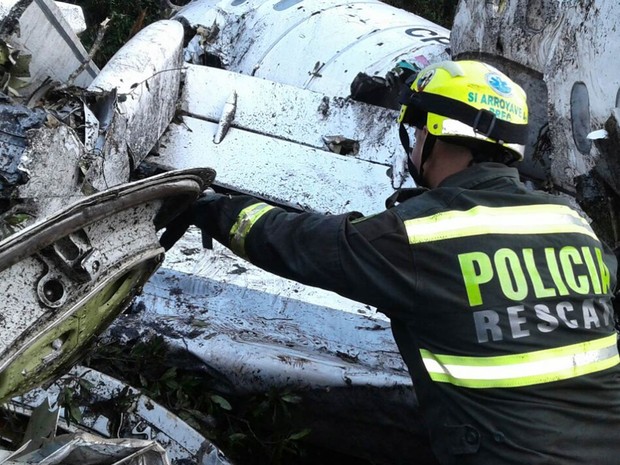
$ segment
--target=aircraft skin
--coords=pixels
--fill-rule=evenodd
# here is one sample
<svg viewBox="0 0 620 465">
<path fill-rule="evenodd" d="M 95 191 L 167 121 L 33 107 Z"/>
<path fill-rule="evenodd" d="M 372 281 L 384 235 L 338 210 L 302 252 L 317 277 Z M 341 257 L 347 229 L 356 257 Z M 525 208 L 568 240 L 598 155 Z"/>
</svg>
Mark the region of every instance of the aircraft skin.
<svg viewBox="0 0 620 465">
<path fill-rule="evenodd" d="M 161 20 L 137 34 L 101 71 L 86 67 L 79 85 L 88 86 L 87 103 L 71 102 L 74 114 L 82 114 L 86 122 L 83 135 L 65 123 L 33 128 L 31 142 L 15 155 L 15 172 L 21 174 L 15 183 L 2 186 L 30 213 L 0 244 L 6 317 L 0 357 L 0 396 L 5 399 L 59 376 L 83 354 L 84 348 L 119 314 L 162 262 L 162 252 L 156 241 L 154 218 L 175 182 L 190 183 L 176 193 L 185 199 L 210 183 L 192 169 L 128 184 L 135 166 L 154 166 L 163 160 L 173 131 L 170 126 L 180 88 L 184 36 L 181 22 L 206 6 L 194 1 L 173 20 Z M 316 157 L 317 178 L 333 182 L 324 189 L 336 195 L 309 197 L 312 176 L 295 188 L 288 179 L 279 200 L 285 203 L 293 190 L 306 191 L 294 207 L 330 211 L 349 209 L 362 194 L 377 202 L 405 183 L 403 156 L 396 136 L 375 123 L 378 114 L 386 121 L 396 121 L 396 112 L 348 100 L 352 79 L 360 73 L 383 78 L 405 55 L 423 65 L 446 56 L 448 31 L 425 20 L 377 2 L 363 3 L 307 2 L 231 2 L 231 8 L 260 8 L 251 27 L 272 31 L 271 42 L 249 44 L 265 52 L 257 63 L 248 51 L 228 49 L 240 70 L 220 70 L 218 79 L 231 77 L 229 73 L 256 80 L 267 83 L 266 91 L 290 97 L 284 104 L 312 102 L 309 114 L 295 116 L 304 121 L 324 120 L 323 130 L 311 140 L 312 127 L 297 135 L 259 131 L 276 146 L 287 144 L 299 153 L 299 168 L 309 172 L 308 161 Z M 394 357 L 386 357 L 387 332 L 375 330 L 365 333 L 371 341 L 382 340 L 380 354 L 367 349 L 367 356 L 356 355 L 358 340 L 338 341 L 318 327 L 316 335 L 302 334 L 309 339 L 322 340 L 320 358 L 312 351 L 287 353 L 287 361 L 303 355 L 309 363 L 291 365 L 283 372 L 282 349 L 277 345 L 269 351 L 261 338 L 254 348 L 263 346 L 264 384 L 269 385 L 289 375 L 310 388 L 330 386 L 349 389 L 359 386 L 359 401 L 364 402 L 365 390 L 388 386 L 384 393 L 396 413 L 403 402 L 415 409 L 415 398 L 395 350 Z M 371 329 L 387 324 L 370 309 L 311 289 L 295 288 L 282 295 L 283 305 L 304 313 L 312 306 L 327 321 L 353 328 L 367 323 Z M 217 147 L 226 154 L 235 138 L 256 131 L 251 122 L 241 127 L 252 107 L 249 95 L 239 89 L 238 99 L 230 99 L 231 91 L 214 104 L 210 137 L 201 149 Z M 339 34 L 328 33 L 330 48 L 314 42 L 281 65 L 276 58 L 292 39 L 294 48 L 303 47 L 304 37 L 316 37 L 314 31 L 336 26 Z M 54 8 L 50 1 L 30 2 L 22 16 L 12 9 L 9 14 L 25 29 L 30 17 L 45 22 L 44 7 Z M 41 72 L 65 79 L 76 67 L 59 61 L 41 64 Z M 223 344 L 219 360 L 231 360 L 250 347 L 237 340 L 238 345 Z M 162 194 L 127 207 L 125 193 L 137 196 L 154 189 Z M 1 212 L 3 222 L 20 217 L 14 208 Z M 210 294 L 208 303 L 225 308 L 225 300 Z M 238 380 L 240 389 L 256 389 L 249 380 Z M 284 69 L 290 81 L 277 82 L 277 71 Z M 284 285 L 274 281 L 268 291 L 278 294 Z M 369 184 L 370 190 L 351 183 L 353 177 Z M 59 54 L 65 54 L 64 45 L 50 39 Z M 157 142 L 161 153 L 144 158 Z M 407 427 L 421 433 L 411 414 Z M 196 43 L 204 37 L 205 29 L 197 26 Z M 34 77 L 31 86 L 45 86 L 44 80 Z M 229 188 L 243 190 L 243 182 L 228 184 Z M 350 313 L 344 320 L 338 316 L 344 306 Z M 336 190 L 333 183 L 335 173 L 342 177 Z M 273 302 L 262 293 L 256 302 Z M 184 104 L 192 104 L 192 95 L 185 93 Z M 259 18 L 270 10 L 280 16 Z M 224 364 L 223 368 L 237 372 L 239 367 Z M 359 368 L 358 356 L 370 364 Z M 343 365 L 344 354 L 351 354 L 351 361 Z M 340 71 L 348 76 L 344 82 L 337 78 Z M 45 43 L 33 48 L 44 54 Z M 3 38 L 15 40 L 7 29 Z M 281 112 L 295 123 L 291 113 Z M 181 146 L 176 155 L 188 152 Z M 196 49 L 186 48 L 185 57 Z M 201 23 L 213 26 L 207 17 Z M 285 14 L 295 27 L 283 20 Z M 294 297 L 300 305 L 290 305 Z M 174 162 L 164 168 L 175 169 Z M 71 227 L 59 227 L 68 221 Z"/>
<path fill-rule="evenodd" d="M 0 334 L 0 402 L 52 380 L 65 372 L 84 355 L 84 350 L 129 304 L 138 291 L 160 265 L 164 256 L 155 230 L 170 219 L 171 203 L 175 209 L 194 200 L 202 190 L 208 186 L 215 174 L 210 169 L 180 172 L 171 172 L 112 188 L 78 201 L 0 242 L 0 290 L 4 296 Z"/>
<path fill-rule="evenodd" d="M 620 162 L 617 149 L 620 143 L 620 65 L 617 59 L 620 49 L 620 3 L 601 0 L 570 2 L 559 0 L 533 0 L 513 2 L 459 2 L 451 34 L 451 50 L 454 59 L 481 58 L 496 66 L 525 88 L 528 95 L 531 128 L 525 163 L 520 168 L 522 173 L 538 181 L 540 186 L 563 192 L 579 201 L 580 206 L 593 221 L 593 227 L 612 247 L 620 244 L 620 219 L 616 212 L 620 211 Z"/>
<path fill-rule="evenodd" d="M 340 0 L 202 0 L 191 2 L 176 14 L 175 18 L 199 28 L 196 43 L 187 47 L 187 61 L 193 62 L 201 52 L 216 58 L 224 69 L 318 92 L 331 96 L 349 97 L 351 83 L 358 73 L 383 77 L 403 59 L 422 67 L 431 62 L 449 58 L 450 31 L 412 13 L 396 8 L 376 0 L 347 2 Z"/>
<path fill-rule="evenodd" d="M 386 321 L 371 310 L 317 291 L 268 279 L 255 269 L 235 275 L 244 263 L 235 261 L 211 276 L 195 271 L 204 253 L 190 234 L 163 264 L 154 222 L 168 189 L 177 184 L 181 198 L 192 197 L 213 181 L 212 176 L 198 175 L 195 169 L 207 165 L 218 172 L 215 184 L 230 191 L 253 193 L 290 208 L 338 213 L 356 208 L 370 214 L 383 208 L 383 198 L 407 183 L 404 155 L 396 133 L 394 101 L 384 100 L 384 109 L 350 98 L 360 74 L 375 86 L 370 90 L 394 97 L 384 77 L 404 60 L 419 67 L 448 58 L 485 57 L 531 91 L 534 128 L 529 146 L 531 154 L 543 161 L 526 164 L 522 172 L 536 181 L 545 180 L 571 195 L 578 195 L 577 178 L 597 174 L 617 196 L 617 144 L 620 84 L 613 64 L 618 41 L 611 40 L 619 16 L 614 2 L 596 2 L 596 14 L 588 16 L 581 6 L 566 12 L 558 7 L 562 2 L 545 2 L 548 22 L 526 14 L 526 26 L 518 22 L 524 2 L 460 2 L 453 33 L 418 16 L 376 1 L 348 2 L 333 0 L 194 0 L 169 19 L 152 24 L 130 41 L 101 71 L 88 66 L 79 75 L 97 103 L 83 106 L 84 117 L 89 123 L 83 137 L 68 125 L 35 128 L 13 167 L 28 175 L 9 187 L 17 199 L 35 199 L 34 221 L 0 242 L 5 331 L 0 340 L 0 398 L 5 399 L 61 374 L 128 303 L 130 297 L 144 284 L 143 302 L 151 304 L 157 314 L 167 302 L 161 294 L 162 277 L 182 277 L 213 294 L 205 294 L 205 308 L 225 309 L 232 292 L 218 292 L 218 286 L 249 286 L 245 294 L 264 304 L 273 301 L 253 287 L 257 282 L 298 318 L 311 308 L 326 321 L 343 322 L 338 312 L 348 311 L 384 330 Z M 312 334 L 299 333 L 299 339 L 321 341 L 321 357 L 313 358 L 312 352 L 286 353 L 289 361 L 302 354 L 306 364 L 284 364 L 277 347 L 266 350 L 274 329 L 267 325 L 252 343 L 232 337 L 211 338 L 219 352 L 217 369 L 225 379 L 248 391 L 256 381 L 237 378 L 253 361 L 234 356 L 262 346 L 263 384 L 281 381 L 282 373 L 311 387 L 403 387 L 396 400 L 416 403 L 397 354 L 389 358 L 358 350 L 359 341 L 334 339 L 326 327 L 312 326 Z M 592 41 L 580 41 L 567 65 L 562 52 L 581 17 L 587 17 L 586 32 Z M 160 170 L 186 169 L 133 185 L 127 185 L 136 167 Z M 124 193 L 147 192 L 156 185 L 161 193 L 128 208 L 122 201 Z M 115 303 L 98 325 L 83 312 L 99 308 L 107 296 Z M 70 75 L 64 61 L 39 65 L 52 68 L 61 81 Z M 208 364 L 208 340 L 193 343 L 192 350 Z M 239 318 L 222 316 L 225 334 L 234 336 Z M 608 139 L 590 139 L 587 134 L 606 126 Z M 134 221 L 149 228 L 144 237 L 129 226 Z M 222 264 L 229 259 L 216 250 L 210 262 Z M 40 187 L 53 180 L 57 189 L 52 196 Z M 73 218 L 70 229 L 57 229 L 62 218 Z M 105 212 L 97 221 L 88 218 L 100 205 Z M 393 349 L 385 339 L 369 336 L 389 351 Z M 553 149 L 544 152 L 541 135 L 546 135 Z M 122 241 L 126 226 L 136 240 Z M 342 363 L 343 354 L 357 359 L 358 363 Z M 27 15 L 14 18 L 22 27 L 27 25 Z M 16 40 L 11 31 L 3 29 L 4 39 Z M 189 300 L 178 297 L 178 305 L 189 308 Z M 173 121 L 178 103 L 183 119 Z M 385 450 L 366 450 L 370 454 L 385 456 Z M 31 83 L 41 86 L 42 70 Z M 518 43 L 528 43 L 528 53 L 519 50 Z M 420 435 L 414 420 L 406 426 Z M 525 39 L 511 42 L 509 33 Z M 351 328 L 358 320 L 347 314 Z M 161 275 L 148 280 L 159 266 Z M 2 222 L 12 217 L 2 210 Z M 240 368 L 229 360 L 248 363 Z M 40 242 L 30 251 L 22 247 Z M 195 331 L 179 323 L 179 330 Z M 395 460 L 404 453 L 394 449 Z"/>
</svg>

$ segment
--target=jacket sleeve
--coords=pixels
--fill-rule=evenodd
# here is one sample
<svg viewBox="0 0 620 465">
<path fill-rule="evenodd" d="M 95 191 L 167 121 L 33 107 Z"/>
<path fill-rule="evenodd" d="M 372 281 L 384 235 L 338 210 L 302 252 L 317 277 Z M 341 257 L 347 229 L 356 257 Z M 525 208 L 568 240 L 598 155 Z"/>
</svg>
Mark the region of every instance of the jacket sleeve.
<svg viewBox="0 0 620 465">
<path fill-rule="evenodd" d="M 616 288 L 614 293 L 614 297 L 612 301 L 615 314 L 616 322 L 616 326 L 620 331 L 620 247 L 616 247 L 613 251 L 616 257 L 617 262 L 616 275 Z"/>
<path fill-rule="evenodd" d="M 209 203 L 209 210 L 204 216 L 204 224 L 197 224 L 208 231 L 214 238 L 254 264 L 277 275 L 309 285 L 333 291 L 351 299 L 384 309 L 409 307 L 408 299 L 413 281 L 411 253 L 402 221 L 389 210 L 378 215 L 365 218 L 358 213 L 335 215 L 324 215 L 313 213 L 294 213 L 266 204 L 247 196 L 226 197 L 220 195 L 217 200 Z"/>
</svg>

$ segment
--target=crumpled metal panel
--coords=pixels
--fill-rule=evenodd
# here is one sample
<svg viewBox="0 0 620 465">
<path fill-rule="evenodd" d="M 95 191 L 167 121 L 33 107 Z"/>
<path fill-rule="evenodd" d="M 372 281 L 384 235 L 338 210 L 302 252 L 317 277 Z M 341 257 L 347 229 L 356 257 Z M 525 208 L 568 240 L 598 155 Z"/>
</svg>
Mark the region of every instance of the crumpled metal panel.
<svg viewBox="0 0 620 465">
<path fill-rule="evenodd" d="M 130 163 L 125 145 L 110 139 L 121 137 L 126 127 L 126 120 L 114 112 L 112 119 L 102 131 L 105 147 L 99 152 L 87 149 L 77 130 L 72 127 L 83 123 L 80 118 L 65 123 L 57 119 L 63 116 L 65 109 L 56 110 L 51 103 L 46 109 L 39 109 L 35 112 L 23 109 L 19 104 L 13 103 L 14 110 L 7 110 L 5 115 L 10 122 L 14 113 L 34 115 L 24 122 L 22 117 L 14 119 L 14 134 L 0 134 L 0 142 L 14 143 L 11 150 L 0 154 L 0 160 L 7 160 L 7 178 L 0 172 L 0 194 L 5 200 L 0 206 L 0 239 L 23 228 L 37 219 L 52 215 L 69 203 L 83 198 L 87 195 L 127 182 L 130 176 Z M 73 96 L 68 108 L 76 108 L 77 97 Z M 27 124 L 34 120 L 41 123 L 31 129 Z M 124 152 L 116 149 L 120 146 L 124 148 Z M 22 138 L 17 137 L 21 133 L 25 134 Z M 79 108 L 87 109 L 80 103 Z M 7 109 L 12 106 L 7 102 Z"/>
<path fill-rule="evenodd" d="M 28 179 L 28 174 L 24 169 L 20 169 L 20 164 L 25 151 L 28 146 L 27 130 L 41 127 L 47 117 L 43 109 L 30 109 L 22 105 L 16 104 L 7 97 L 0 94 L 0 196 L 7 198 L 16 186 L 26 183 Z"/>
<path fill-rule="evenodd" d="M 63 16 L 61 11 L 53 0 L 22 0 L 20 1 L 5 1 L 0 13 L 3 17 L 0 26 L 0 38 L 32 56 L 30 67 L 30 83 L 22 89 L 21 95 L 27 96 L 49 79 L 65 83 L 70 78 L 74 79 L 73 84 L 85 87 L 97 76 L 99 70 L 87 53 L 77 36 Z"/>
<path fill-rule="evenodd" d="M 4 298 L 0 305 L 0 401 L 56 377 L 74 363 L 82 348 L 94 339 L 129 303 L 131 299 L 160 263 L 163 257 L 156 231 L 177 208 L 192 201 L 212 180 L 214 173 L 208 169 L 181 172 L 171 172 L 111 189 L 84 199 L 0 242 L 0 293 Z"/>
<path fill-rule="evenodd" d="M 183 37 L 183 27 L 177 21 L 161 21 L 142 30 L 106 66 L 87 91 L 50 83 L 44 85 L 32 96 L 5 98 L 0 109 L 0 150 L 0 168 L 0 239 L 23 228 L 37 219 L 51 215 L 69 203 L 89 195 L 130 181 L 131 172 L 153 147 L 174 116 L 180 80 Z M 13 34 L 8 24 L 34 26 L 27 21 L 39 21 L 45 26 L 61 27 L 60 12 L 52 9 L 40 18 L 25 14 L 32 8 L 44 8 L 47 0 L 37 0 L 33 3 L 21 2 L 11 9 L 0 33 Z M 21 53 L 30 52 L 30 42 L 18 42 L 15 49 Z M 52 53 L 42 43 L 32 51 L 41 55 Z M 33 110 L 21 105 L 19 101 L 42 107 Z M 47 46 L 51 49 L 58 45 L 51 39 Z M 36 72 L 36 61 L 30 65 L 31 72 Z"/>
<path fill-rule="evenodd" d="M 83 447 L 87 460 L 94 464 L 108 464 L 110 459 L 98 454 L 99 444 L 113 448 L 113 452 L 125 452 L 136 449 L 136 457 L 147 461 L 138 463 L 146 465 L 165 463 L 190 463 L 198 465 L 232 465 L 222 451 L 177 416 L 134 388 L 112 377 L 91 368 L 77 366 L 46 389 L 39 388 L 11 400 L 10 407 L 17 412 L 31 415 L 29 430 L 32 422 L 42 423 L 46 413 L 49 418 L 48 424 L 64 416 L 65 408 L 57 405 L 64 388 L 89 385 L 88 396 L 83 397 L 71 407 L 80 410 L 80 421 L 75 423 L 61 422 L 58 426 L 67 433 L 74 433 L 64 438 L 72 439 L 85 431 L 99 435 L 88 438 Z M 15 455 L 21 457 L 26 452 L 38 449 L 43 450 L 45 441 L 27 432 L 25 439 L 32 440 L 22 452 L 16 451 Z M 56 424 L 53 429 L 40 432 L 52 438 L 56 433 Z M 154 454 L 147 458 L 141 451 L 151 451 L 155 444 Z M 121 413 L 113 407 L 119 403 L 126 405 Z M 106 439 L 119 433 L 122 440 Z M 48 408 L 50 404 L 57 406 L 50 412 Z"/>
<path fill-rule="evenodd" d="M 2 465 L 32 464 L 49 465 L 122 465 L 171 465 L 164 449 L 156 442 L 133 439 L 107 439 L 83 432 L 58 436 L 41 448 L 24 455 L 12 456 L 1 462 Z"/>
<path fill-rule="evenodd" d="M 239 262 L 237 269 L 221 251 L 209 257 L 211 276 L 190 275 L 162 268 L 146 286 L 135 303 L 145 310 L 137 314 L 125 315 L 110 328 L 114 339 L 125 340 L 124 334 L 131 335 L 148 329 L 167 337 L 172 346 L 196 356 L 217 373 L 224 387 L 231 388 L 237 393 L 261 392 L 274 388 L 316 388 L 358 386 L 389 387 L 398 385 L 411 387 L 411 380 L 393 340 L 388 321 L 360 303 L 351 302 L 350 312 L 340 310 L 335 299 L 321 305 L 301 300 L 291 291 L 286 295 L 286 288 L 277 286 L 279 280 Z M 218 260 L 229 262 L 217 272 Z M 242 282 L 256 279 L 245 287 Z"/>
<path fill-rule="evenodd" d="M 253 0 L 243 1 L 213 0 L 195 0 L 178 12 L 175 17 L 199 28 L 199 34 L 187 48 L 186 61 L 192 62 L 199 54 L 204 52 L 216 57 L 225 69 L 323 93 L 332 96 L 347 97 L 350 93 L 350 84 L 358 73 L 382 77 L 402 59 L 424 66 L 430 62 L 447 59 L 450 31 L 416 15 L 375 0 L 343 2 L 339 0 L 306 0 L 302 2 L 283 0 Z"/>
<path fill-rule="evenodd" d="M 55 127 L 44 127 L 30 133 L 28 144 L 19 166 L 21 171 L 28 173 L 28 182 L 16 190 L 16 198 L 32 208 L 32 212 L 39 218 L 52 215 L 69 203 L 84 198 L 86 193 L 83 189 L 85 180 L 90 178 L 91 163 L 87 163 L 86 153 L 83 145 L 75 131 L 66 125 L 62 124 Z M 109 183 L 107 188 L 128 181 L 129 170 L 126 162 L 124 170 L 114 163 L 115 170 L 108 166 L 113 162 L 103 163 L 103 158 L 99 157 L 103 165 L 99 171 L 101 181 Z"/>
<path fill-rule="evenodd" d="M 535 161 L 529 165 L 530 174 L 540 178 L 547 177 L 550 182 L 573 194 L 576 190 L 576 177 L 590 173 L 601 157 L 617 159 L 617 153 L 602 153 L 587 137 L 588 133 L 602 128 L 616 105 L 616 96 L 620 90 L 620 65 L 617 59 L 620 49 L 617 38 L 620 25 L 620 3 L 601 0 L 576 1 L 548 0 L 486 1 L 462 0 L 458 5 L 451 36 L 453 58 L 462 59 L 470 57 L 481 58 L 497 66 L 523 86 L 527 92 L 532 126 L 527 155 Z"/>
</svg>

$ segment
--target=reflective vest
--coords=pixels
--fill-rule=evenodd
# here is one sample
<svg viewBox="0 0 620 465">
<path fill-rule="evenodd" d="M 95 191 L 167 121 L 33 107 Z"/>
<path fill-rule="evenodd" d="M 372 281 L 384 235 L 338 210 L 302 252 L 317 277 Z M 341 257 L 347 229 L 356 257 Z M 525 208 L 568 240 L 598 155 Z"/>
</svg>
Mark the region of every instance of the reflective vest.
<svg viewBox="0 0 620 465">
<path fill-rule="evenodd" d="M 620 445 L 600 447 L 598 442 L 604 436 L 620 442 L 620 363 L 611 297 L 616 284 L 616 260 L 582 217 L 559 197 L 528 191 L 508 169 L 480 166 L 456 176 L 439 188 L 395 207 L 403 222 L 414 263 L 416 280 L 411 317 L 392 319 L 395 336 L 412 375 L 433 434 L 434 450 L 444 463 L 552 463 L 620 463 Z M 576 435 L 574 429 L 584 417 L 584 422 Z"/>
<path fill-rule="evenodd" d="M 511 387 L 532 385 L 576 377 L 609 368 L 619 363 L 616 336 L 613 326 L 613 310 L 609 300 L 611 292 L 611 274 L 604 258 L 603 246 L 586 221 L 568 206 L 551 203 L 525 205 L 464 205 L 416 218 L 403 220 L 415 256 L 425 253 L 437 257 L 437 249 L 444 247 L 449 251 L 441 261 L 441 268 L 448 267 L 458 271 L 449 287 L 458 299 L 463 314 L 457 317 L 469 330 L 473 344 L 465 356 L 462 347 L 456 347 L 453 353 L 440 353 L 432 342 L 420 351 L 426 368 L 433 380 L 473 388 Z M 431 265 L 429 272 L 439 276 Z"/>
<path fill-rule="evenodd" d="M 391 319 L 394 336 L 410 372 L 435 453 L 442 464 L 580 464 L 615 465 L 620 463 L 620 364 L 611 298 L 616 282 L 617 261 L 612 253 L 596 236 L 586 220 L 559 197 L 529 190 L 519 181 L 516 169 L 484 162 L 447 178 L 440 187 L 417 195 L 380 214 L 361 219 L 359 214 L 332 216 L 288 213 L 251 198 L 221 199 L 220 218 L 209 223 L 222 228 L 210 232 L 258 266 L 286 277 L 329 290 L 382 309 Z"/>
</svg>

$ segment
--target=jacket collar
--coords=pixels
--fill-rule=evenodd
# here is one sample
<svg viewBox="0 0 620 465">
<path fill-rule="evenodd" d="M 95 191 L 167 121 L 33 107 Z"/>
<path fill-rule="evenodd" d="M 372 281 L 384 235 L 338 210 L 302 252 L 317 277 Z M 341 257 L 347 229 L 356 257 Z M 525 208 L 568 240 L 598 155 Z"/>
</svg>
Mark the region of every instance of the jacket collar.
<svg viewBox="0 0 620 465">
<path fill-rule="evenodd" d="M 520 183 L 518 169 L 498 163 L 485 162 L 476 164 L 464 170 L 449 176 L 440 183 L 439 188 L 446 187 L 458 187 L 466 189 L 478 189 L 501 185 L 506 183 L 514 185 Z"/>
</svg>

